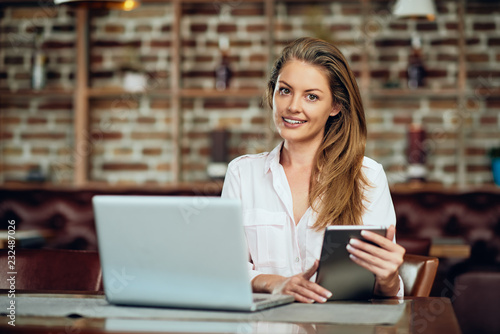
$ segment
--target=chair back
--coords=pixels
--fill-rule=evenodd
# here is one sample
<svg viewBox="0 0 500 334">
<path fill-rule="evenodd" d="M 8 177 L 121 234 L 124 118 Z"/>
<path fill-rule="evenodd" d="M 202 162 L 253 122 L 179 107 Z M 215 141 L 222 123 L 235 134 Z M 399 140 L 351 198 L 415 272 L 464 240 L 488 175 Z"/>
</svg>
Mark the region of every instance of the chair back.
<svg viewBox="0 0 500 334">
<path fill-rule="evenodd" d="M 14 270 L 9 269 L 9 255 L 9 249 L 0 249 L 0 289 L 9 289 L 10 284 L 7 280 L 9 277 L 8 272 L 17 272 L 15 282 L 16 290 L 32 290 L 85 291 L 102 291 L 102 275 L 98 252 L 94 251 L 87 251 L 40 249 L 23 249 L 15 248 L 15 265 Z"/>
<path fill-rule="evenodd" d="M 399 267 L 399 272 L 404 284 L 404 296 L 424 297 L 428 297 L 431 291 L 437 271 L 439 262 L 438 258 L 411 254 L 405 254 L 403 264 Z"/>
</svg>

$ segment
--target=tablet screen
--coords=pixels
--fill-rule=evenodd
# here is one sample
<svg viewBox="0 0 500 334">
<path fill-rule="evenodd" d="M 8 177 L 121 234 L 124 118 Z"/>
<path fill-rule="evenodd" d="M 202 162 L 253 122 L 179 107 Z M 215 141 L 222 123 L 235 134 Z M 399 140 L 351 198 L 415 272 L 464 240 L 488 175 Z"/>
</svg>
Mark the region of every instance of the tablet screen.
<svg viewBox="0 0 500 334">
<path fill-rule="evenodd" d="M 317 278 L 317 283 L 332 292 L 332 297 L 328 300 L 366 300 L 373 297 L 373 290 L 375 282 L 375 275 L 368 270 L 358 265 L 349 258 L 349 253 L 346 248 L 351 238 L 355 238 L 369 242 L 360 235 L 362 230 L 368 230 L 384 236 L 386 235 L 386 228 L 381 226 L 346 225 L 340 226 L 330 226 L 326 228 L 324 237 Z"/>
</svg>

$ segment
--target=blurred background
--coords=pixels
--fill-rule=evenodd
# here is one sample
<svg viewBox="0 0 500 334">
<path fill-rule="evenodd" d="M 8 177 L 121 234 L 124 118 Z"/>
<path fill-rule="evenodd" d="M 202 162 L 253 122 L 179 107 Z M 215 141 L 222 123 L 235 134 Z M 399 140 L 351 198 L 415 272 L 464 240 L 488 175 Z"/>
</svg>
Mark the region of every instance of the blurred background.
<svg viewBox="0 0 500 334">
<path fill-rule="evenodd" d="M 398 240 L 411 254 L 432 255 L 441 260 L 431 295 L 451 297 L 464 333 L 492 333 L 500 331 L 500 324 L 494 310 L 500 309 L 500 116 L 500 2 L 495 0 L 388 1 L 383 0 L 315 1 L 243 0 L 99 1 L 18 1 L 0 1 L 0 227 L 7 230 L 7 219 L 15 220 L 19 230 L 28 233 L 17 240 L 22 247 L 96 250 L 96 242 L 91 197 L 96 194 L 219 195 L 227 163 L 239 155 L 269 151 L 281 141 L 273 126 L 269 108 L 261 102 L 271 65 L 286 43 L 303 36 L 320 37 L 338 46 L 348 60 L 359 82 L 368 124 L 366 155 L 383 164 L 390 184 L 398 222 Z"/>
</svg>

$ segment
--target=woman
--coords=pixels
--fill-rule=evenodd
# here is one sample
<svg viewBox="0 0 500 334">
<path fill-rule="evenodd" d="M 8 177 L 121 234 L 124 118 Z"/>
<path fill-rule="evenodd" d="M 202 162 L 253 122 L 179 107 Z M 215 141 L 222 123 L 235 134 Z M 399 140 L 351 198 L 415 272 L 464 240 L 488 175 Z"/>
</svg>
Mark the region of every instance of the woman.
<svg viewBox="0 0 500 334">
<path fill-rule="evenodd" d="M 290 294 L 300 303 L 324 302 L 336 291 L 328 291 L 314 282 L 322 245 L 325 226 L 331 225 L 383 225 L 388 227 L 386 238 L 366 231 L 364 237 L 381 247 L 353 239 L 347 247 L 353 261 L 374 273 L 376 278 L 375 293 L 382 296 L 402 296 L 403 291 L 398 269 L 403 260 L 404 249 L 393 242 L 395 233 L 395 214 L 385 174 L 380 164 L 364 156 L 367 133 L 364 112 L 357 84 L 345 58 L 337 48 L 321 40 L 310 38 L 301 38 L 288 45 L 274 65 L 267 87 L 267 101 L 273 112 L 274 123 L 283 141 L 273 152 L 239 157 L 230 163 L 221 196 L 242 199 L 244 225 L 250 254 L 249 264 L 254 292 L 264 292 Z"/>
</svg>

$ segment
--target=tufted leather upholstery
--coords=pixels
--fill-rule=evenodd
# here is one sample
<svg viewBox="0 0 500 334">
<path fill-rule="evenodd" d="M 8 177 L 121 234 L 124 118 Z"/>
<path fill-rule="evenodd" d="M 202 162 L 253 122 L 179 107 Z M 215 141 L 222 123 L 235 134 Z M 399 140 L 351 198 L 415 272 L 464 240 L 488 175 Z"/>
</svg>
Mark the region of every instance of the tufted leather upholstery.
<svg viewBox="0 0 500 334">
<path fill-rule="evenodd" d="M 46 243 L 46 248 L 72 249 L 79 250 L 97 250 L 97 243 L 93 210 L 91 200 L 94 195 L 103 194 L 142 195 L 219 196 L 221 191 L 220 183 L 215 182 L 201 185 L 187 186 L 181 186 L 170 188 L 136 190 L 138 189 L 87 189 L 81 190 L 69 188 L 65 189 L 40 189 L 34 190 L 12 189 L 0 189 L 0 230 L 7 230 L 8 220 L 15 220 L 17 230 L 27 230 L 34 229 L 50 231 L 55 235 Z"/>
<path fill-rule="evenodd" d="M 404 284 L 404 296 L 428 297 L 432 288 L 437 271 L 439 261 L 437 258 L 410 254 L 405 254 L 404 259 L 404 263 L 400 266 L 399 272 Z"/>
<path fill-rule="evenodd" d="M 102 276 L 98 252 L 88 251 L 58 250 L 36 249 L 38 250 L 26 249 L 15 249 L 15 268 L 17 273 L 15 283 L 16 291 L 26 290 L 91 291 L 102 291 Z M 9 271 L 7 265 L 8 249 L 0 249 L 0 289 L 9 289 L 8 274 Z"/>
</svg>

